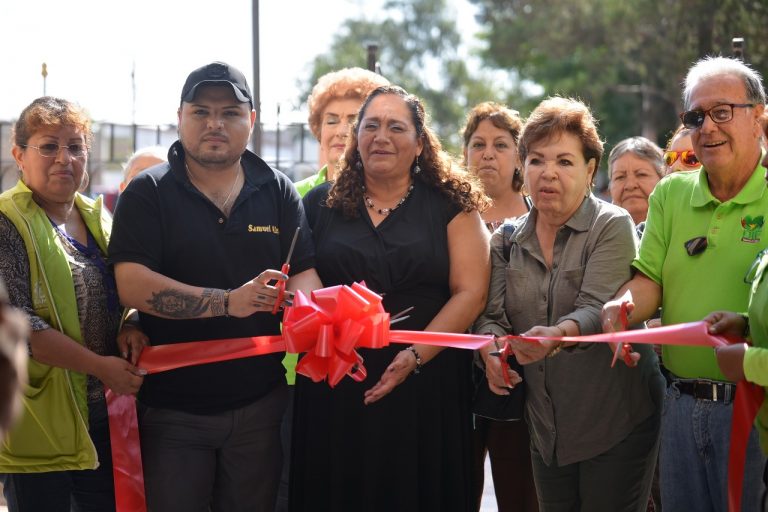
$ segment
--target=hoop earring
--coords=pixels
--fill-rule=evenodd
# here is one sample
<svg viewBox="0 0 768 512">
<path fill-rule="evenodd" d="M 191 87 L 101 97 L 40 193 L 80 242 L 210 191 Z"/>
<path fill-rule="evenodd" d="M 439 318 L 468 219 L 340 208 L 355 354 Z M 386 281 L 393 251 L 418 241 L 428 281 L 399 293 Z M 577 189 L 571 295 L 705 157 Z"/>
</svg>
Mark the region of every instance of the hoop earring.
<svg viewBox="0 0 768 512">
<path fill-rule="evenodd" d="M 417 155 L 415 161 L 415 166 L 413 167 L 412 172 L 414 175 L 418 175 L 421 171 L 421 169 L 419 165 L 419 155 Z"/>
<path fill-rule="evenodd" d="M 527 189 L 527 184 L 525 183 L 524 182 L 520 189 L 522 194 L 525 196 L 530 196 L 530 194 L 528 190 Z"/>
</svg>

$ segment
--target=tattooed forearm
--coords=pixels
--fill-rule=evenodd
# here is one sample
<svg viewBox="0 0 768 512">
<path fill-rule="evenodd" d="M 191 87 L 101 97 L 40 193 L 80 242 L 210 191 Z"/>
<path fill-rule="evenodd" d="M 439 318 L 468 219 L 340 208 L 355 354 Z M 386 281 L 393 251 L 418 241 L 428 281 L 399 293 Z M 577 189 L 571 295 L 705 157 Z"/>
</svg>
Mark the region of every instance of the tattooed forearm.
<svg viewBox="0 0 768 512">
<path fill-rule="evenodd" d="M 153 311 L 166 318 L 185 319 L 202 317 L 209 310 L 211 316 L 219 316 L 224 315 L 224 291 L 220 289 L 205 288 L 200 296 L 182 292 L 178 290 L 170 289 L 152 293 L 152 298 L 147 301 Z"/>
<path fill-rule="evenodd" d="M 224 299 L 225 291 L 221 289 L 213 289 L 210 298 L 210 310 L 212 316 L 224 316 L 225 312 Z"/>
</svg>

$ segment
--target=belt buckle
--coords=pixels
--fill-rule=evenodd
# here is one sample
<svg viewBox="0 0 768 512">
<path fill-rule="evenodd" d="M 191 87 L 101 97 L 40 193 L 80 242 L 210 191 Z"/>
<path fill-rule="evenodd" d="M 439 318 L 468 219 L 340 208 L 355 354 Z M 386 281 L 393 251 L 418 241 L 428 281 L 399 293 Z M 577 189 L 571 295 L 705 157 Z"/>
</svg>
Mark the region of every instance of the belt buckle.
<svg viewBox="0 0 768 512">
<path fill-rule="evenodd" d="M 711 385 L 712 387 L 712 401 L 717 401 L 718 399 L 718 397 L 717 384 L 713 382 Z"/>
</svg>

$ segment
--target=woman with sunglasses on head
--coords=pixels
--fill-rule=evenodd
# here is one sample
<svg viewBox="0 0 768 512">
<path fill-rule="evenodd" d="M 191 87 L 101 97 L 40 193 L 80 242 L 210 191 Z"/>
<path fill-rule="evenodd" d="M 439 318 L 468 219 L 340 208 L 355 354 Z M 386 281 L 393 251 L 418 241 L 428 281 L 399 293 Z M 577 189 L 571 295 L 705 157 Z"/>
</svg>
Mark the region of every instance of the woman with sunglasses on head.
<svg viewBox="0 0 768 512">
<path fill-rule="evenodd" d="M 648 210 L 648 197 L 663 175 L 663 169 L 662 150 L 654 143 L 643 137 L 633 137 L 623 140 L 616 144 L 609 155 L 608 162 L 610 183 L 609 187 L 612 203 L 622 207 L 628 211 L 637 225 L 645 221 Z"/>
<path fill-rule="evenodd" d="M 503 336 L 511 333 L 552 338 L 601 333 L 600 313 L 602 305 L 631 275 L 630 264 L 635 255 L 636 238 L 632 219 L 625 210 L 596 199 L 592 193 L 593 180 L 604 150 L 590 110 L 578 100 L 555 97 L 542 101 L 530 115 L 522 131 L 519 145 L 525 181 L 533 202 L 532 212 L 518 219 L 507 259 L 503 253 L 502 230 L 495 231 L 491 242 L 492 272 L 488 304 L 476 324 L 477 331 Z M 611 366 L 615 349 L 603 343 L 573 343 L 554 340 L 509 342 L 518 361 L 525 366 L 526 416 L 532 441 L 530 449 L 540 511 L 644 511 L 647 505 L 659 438 L 663 379 L 659 373 L 657 359 L 650 347 L 638 347 L 643 356 Z M 498 394 L 507 393 L 505 379 L 498 364 L 486 366 L 489 385 Z"/>
<path fill-rule="evenodd" d="M 690 129 L 681 124 L 676 130 L 670 138 L 666 149 L 664 153 L 665 175 L 675 172 L 696 170 L 700 169 L 701 164 L 695 154 L 691 137 Z"/>
<path fill-rule="evenodd" d="M 106 386 L 117 394 L 136 394 L 143 380 L 135 364 L 147 338 L 136 327 L 124 327 L 118 336 L 122 315 L 111 268 L 106 265 L 106 251 L 112 222 L 100 199 L 94 202 L 80 193 L 86 182 L 87 155 L 91 138 L 91 123 L 84 110 L 69 101 L 52 97 L 41 97 L 25 108 L 13 128 L 12 153 L 21 174 L 16 186 L 0 195 L 0 275 L 6 282 L 11 303 L 27 314 L 32 330 L 29 340 L 28 384 L 24 394 L 24 412 L 0 448 L 0 471 L 3 475 L 4 492 L 10 511 L 69 511 L 71 506 L 80 511 L 101 512 L 115 510 L 109 431 L 104 390 Z"/>
</svg>

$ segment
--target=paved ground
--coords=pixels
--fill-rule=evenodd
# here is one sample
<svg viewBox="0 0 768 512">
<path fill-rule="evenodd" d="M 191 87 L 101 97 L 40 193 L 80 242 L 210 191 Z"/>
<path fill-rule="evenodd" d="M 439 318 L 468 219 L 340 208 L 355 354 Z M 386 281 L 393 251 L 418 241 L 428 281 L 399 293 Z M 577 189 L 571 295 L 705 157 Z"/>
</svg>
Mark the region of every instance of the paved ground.
<svg viewBox="0 0 768 512">
<path fill-rule="evenodd" d="M 486 456 L 485 467 L 485 472 L 483 497 L 482 499 L 480 512 L 497 512 L 497 506 L 491 473 L 490 462 L 489 458 Z"/>
<path fill-rule="evenodd" d="M 485 469 L 484 492 L 480 512 L 497 512 L 497 507 L 491 475 L 489 459 L 486 458 Z M 4 504 L 0 506 L 0 512 L 9 512 L 0 493 L 0 503 Z M 0 492 L 2 488 L 0 485 Z"/>
</svg>

